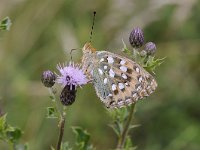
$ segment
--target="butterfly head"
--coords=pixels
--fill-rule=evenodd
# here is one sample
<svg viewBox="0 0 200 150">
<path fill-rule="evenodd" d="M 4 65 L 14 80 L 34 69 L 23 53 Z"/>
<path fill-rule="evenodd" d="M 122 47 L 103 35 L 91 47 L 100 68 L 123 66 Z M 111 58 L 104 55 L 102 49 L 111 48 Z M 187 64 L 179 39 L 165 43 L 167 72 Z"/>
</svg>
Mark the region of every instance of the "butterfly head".
<svg viewBox="0 0 200 150">
<path fill-rule="evenodd" d="M 83 50 L 83 53 L 92 53 L 96 52 L 96 49 L 92 47 L 91 43 L 87 42 L 84 46 L 82 50 Z"/>
</svg>

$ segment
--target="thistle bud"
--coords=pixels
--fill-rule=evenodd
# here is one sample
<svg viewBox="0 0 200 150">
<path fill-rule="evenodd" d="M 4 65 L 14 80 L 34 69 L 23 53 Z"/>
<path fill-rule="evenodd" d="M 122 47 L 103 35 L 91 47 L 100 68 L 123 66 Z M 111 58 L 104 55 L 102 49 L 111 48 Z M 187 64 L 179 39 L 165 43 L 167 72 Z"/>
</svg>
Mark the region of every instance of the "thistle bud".
<svg viewBox="0 0 200 150">
<path fill-rule="evenodd" d="M 138 28 L 134 28 L 130 34 L 129 39 L 129 41 L 133 48 L 137 48 L 141 47 L 144 43 L 144 37 L 143 32 L 140 28 L 136 27 Z"/>
<path fill-rule="evenodd" d="M 54 73 L 48 70 L 46 71 L 44 71 L 42 75 L 41 80 L 45 87 L 52 87 L 55 83 L 56 77 Z"/>
<path fill-rule="evenodd" d="M 149 42 L 145 44 L 145 48 L 144 49 L 147 53 L 147 55 L 154 55 L 156 51 L 156 46 L 153 42 Z"/>
<path fill-rule="evenodd" d="M 60 100 L 62 104 L 66 106 L 70 105 L 74 103 L 76 97 L 76 93 L 77 91 L 75 85 L 66 85 L 63 89 L 60 96 Z"/>
</svg>

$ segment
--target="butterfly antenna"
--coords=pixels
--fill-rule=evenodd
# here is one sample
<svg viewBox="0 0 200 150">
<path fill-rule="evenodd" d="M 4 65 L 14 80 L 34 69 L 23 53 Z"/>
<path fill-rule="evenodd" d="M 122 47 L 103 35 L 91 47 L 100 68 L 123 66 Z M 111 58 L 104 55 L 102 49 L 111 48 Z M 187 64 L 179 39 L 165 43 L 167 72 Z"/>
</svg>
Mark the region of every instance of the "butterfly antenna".
<svg viewBox="0 0 200 150">
<path fill-rule="evenodd" d="M 92 37 L 94 26 L 95 19 L 96 13 L 96 11 L 94 11 L 93 14 L 93 19 L 92 26 L 90 34 L 90 44 L 92 41 Z"/>
<path fill-rule="evenodd" d="M 70 59 L 72 62 L 72 51 L 76 50 L 78 49 L 71 49 L 70 54 Z"/>
</svg>

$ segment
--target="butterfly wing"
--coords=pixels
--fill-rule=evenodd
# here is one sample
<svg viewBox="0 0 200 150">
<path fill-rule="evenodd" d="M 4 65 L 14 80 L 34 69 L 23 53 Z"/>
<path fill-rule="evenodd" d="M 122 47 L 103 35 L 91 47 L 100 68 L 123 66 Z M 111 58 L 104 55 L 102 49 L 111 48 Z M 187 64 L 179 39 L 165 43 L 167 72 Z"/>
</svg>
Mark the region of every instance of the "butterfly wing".
<svg viewBox="0 0 200 150">
<path fill-rule="evenodd" d="M 97 94 L 100 98 L 103 103 L 109 108 L 115 108 L 115 107 L 119 108 L 125 106 L 126 106 L 135 102 L 138 100 L 148 96 L 156 90 L 157 84 L 155 80 L 151 74 L 149 73 L 137 63 L 125 57 L 112 53 L 105 51 L 97 51 L 95 56 L 94 66 L 92 67 L 93 69 L 91 74 L 93 79 L 94 86 Z"/>
</svg>

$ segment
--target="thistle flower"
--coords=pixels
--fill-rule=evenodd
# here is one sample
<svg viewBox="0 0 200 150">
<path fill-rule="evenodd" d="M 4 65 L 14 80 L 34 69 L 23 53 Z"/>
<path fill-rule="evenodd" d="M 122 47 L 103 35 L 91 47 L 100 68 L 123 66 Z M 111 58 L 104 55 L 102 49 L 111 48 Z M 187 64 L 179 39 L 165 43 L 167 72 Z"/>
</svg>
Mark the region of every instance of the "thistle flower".
<svg viewBox="0 0 200 150">
<path fill-rule="evenodd" d="M 156 51 L 156 46 L 153 42 L 149 42 L 145 44 L 145 48 L 144 49 L 147 53 L 147 55 L 154 55 Z"/>
<path fill-rule="evenodd" d="M 49 70 L 45 71 L 44 71 L 42 75 L 41 80 L 45 87 L 52 87 L 55 83 L 56 77 L 54 73 Z"/>
<path fill-rule="evenodd" d="M 66 106 L 69 105 L 70 105 L 75 101 L 76 95 L 77 89 L 76 91 L 77 86 L 81 86 L 85 84 L 87 84 L 88 80 L 84 74 L 80 67 L 80 65 L 75 65 L 75 64 L 70 62 L 69 65 L 65 66 L 57 65 L 57 69 L 58 69 L 61 75 L 57 75 L 57 79 L 56 82 L 60 84 L 64 87 L 60 95 L 60 99 L 62 104 Z"/>
<path fill-rule="evenodd" d="M 88 80 L 84 74 L 81 68 L 80 69 L 80 65 L 75 65 L 74 63 L 70 62 L 68 66 L 66 66 L 62 65 L 64 66 L 59 65 L 61 64 L 57 65 L 57 69 L 58 69 L 61 75 L 57 75 L 57 77 L 56 82 L 60 84 L 64 87 L 67 85 L 71 86 L 70 87 L 70 90 L 74 89 L 73 88 L 74 85 L 76 89 L 77 86 L 81 86 L 87 84 Z"/>
<path fill-rule="evenodd" d="M 138 28 L 134 28 L 130 34 L 129 39 L 129 41 L 132 46 L 132 47 L 137 48 L 141 47 L 144 43 L 144 37 L 143 32 L 140 28 L 136 27 Z"/>
</svg>

